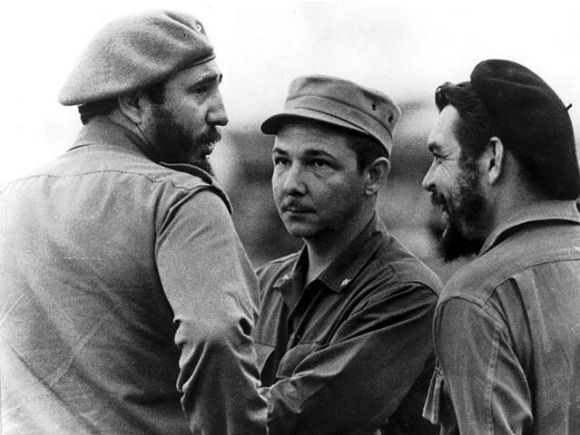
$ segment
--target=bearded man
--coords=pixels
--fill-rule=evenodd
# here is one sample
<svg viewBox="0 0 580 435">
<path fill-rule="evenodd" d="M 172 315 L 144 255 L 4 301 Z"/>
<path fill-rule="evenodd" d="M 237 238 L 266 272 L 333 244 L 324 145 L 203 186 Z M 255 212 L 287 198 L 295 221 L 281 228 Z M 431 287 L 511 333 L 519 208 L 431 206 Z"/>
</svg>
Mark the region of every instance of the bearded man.
<svg viewBox="0 0 580 435">
<path fill-rule="evenodd" d="M 199 20 L 183 13 L 158 11 L 119 19 L 106 26 L 88 47 L 62 89 L 59 100 L 65 105 L 78 105 L 84 126 L 72 148 L 57 160 L 26 177 L 6 184 L 0 194 L 0 351 L 2 433 L 60 433 L 258 434 L 265 433 L 266 406 L 258 391 L 256 358 L 251 335 L 257 310 L 257 280 L 232 224 L 228 199 L 212 177 L 208 157 L 220 136 L 218 128 L 228 122 L 219 87 L 222 75 L 216 63 L 214 50 Z"/>
<path fill-rule="evenodd" d="M 536 74 L 524 66 L 505 60 L 486 60 L 476 66 L 469 81 L 457 84 L 446 83 L 436 90 L 436 103 L 440 111 L 439 119 L 429 137 L 429 149 L 433 155 L 433 162 L 422 184 L 431 193 L 434 204 L 441 205 L 446 226 L 441 246 L 446 259 L 451 260 L 464 255 L 478 254 L 475 260 L 456 273 L 445 286 L 435 313 L 434 328 L 437 364 L 423 415 L 443 427 L 443 434 L 576 434 L 580 425 L 580 236 L 580 219 L 574 203 L 580 192 L 580 180 L 573 132 L 568 109 L 552 89 Z"/>
</svg>

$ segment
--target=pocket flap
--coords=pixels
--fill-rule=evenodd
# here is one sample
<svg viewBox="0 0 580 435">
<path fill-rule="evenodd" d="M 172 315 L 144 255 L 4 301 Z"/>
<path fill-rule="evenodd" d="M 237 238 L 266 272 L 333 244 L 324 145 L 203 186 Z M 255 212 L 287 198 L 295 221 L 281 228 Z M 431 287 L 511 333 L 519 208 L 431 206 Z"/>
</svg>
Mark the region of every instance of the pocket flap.
<svg viewBox="0 0 580 435">
<path fill-rule="evenodd" d="M 440 418 L 441 397 L 444 380 L 440 367 L 436 366 L 432 377 L 430 383 L 426 399 L 423 410 L 423 417 L 435 425 L 439 424 Z"/>
</svg>

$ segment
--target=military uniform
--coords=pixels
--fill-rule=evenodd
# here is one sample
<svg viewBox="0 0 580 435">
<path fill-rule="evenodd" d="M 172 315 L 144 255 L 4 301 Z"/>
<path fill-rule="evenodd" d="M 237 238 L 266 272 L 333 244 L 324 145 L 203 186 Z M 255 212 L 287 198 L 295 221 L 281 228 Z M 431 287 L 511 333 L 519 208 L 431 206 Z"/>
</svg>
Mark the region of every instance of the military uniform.
<svg viewBox="0 0 580 435">
<path fill-rule="evenodd" d="M 178 170 L 151 162 L 140 152 L 138 139 L 127 130 L 113 123 L 94 120 L 83 128 L 73 148 L 50 165 L 5 186 L 0 194 L 0 331 L 1 402 L 3 433 L 142 433 L 175 434 L 202 431 L 209 433 L 262 433 L 264 405 L 256 390 L 257 374 L 250 332 L 256 315 L 257 281 L 232 224 L 227 197 L 208 174 L 192 166 L 180 165 Z"/>
<path fill-rule="evenodd" d="M 441 284 L 437 276 L 388 233 L 377 215 L 364 231 L 338 255 L 331 265 L 316 279 L 304 286 L 307 255 L 305 250 L 268 263 L 258 271 L 261 291 L 261 315 L 255 331 L 255 336 L 263 390 L 270 404 L 269 419 L 270 432 L 276 434 L 372 433 L 381 425 L 387 434 L 434 434 L 438 429 L 420 416 L 433 366 L 433 349 L 431 337 L 432 318 Z"/>
</svg>

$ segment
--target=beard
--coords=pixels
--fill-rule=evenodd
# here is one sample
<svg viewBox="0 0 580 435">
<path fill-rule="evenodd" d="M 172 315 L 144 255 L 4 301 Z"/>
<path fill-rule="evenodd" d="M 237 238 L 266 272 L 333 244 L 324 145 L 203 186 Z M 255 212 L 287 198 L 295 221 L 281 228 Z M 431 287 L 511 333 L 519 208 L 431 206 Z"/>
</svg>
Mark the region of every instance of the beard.
<svg viewBox="0 0 580 435">
<path fill-rule="evenodd" d="M 175 118 L 172 112 L 161 106 L 154 106 L 153 111 L 153 116 L 155 120 L 154 132 L 152 136 L 155 144 L 157 144 L 160 150 L 161 160 L 167 163 L 186 163 L 197 167 L 207 172 L 211 175 L 215 175 L 212 166 L 208 159 L 209 154 L 202 151 L 220 140 L 221 136 L 219 132 L 215 126 L 209 126 L 206 132 L 194 137 L 187 131 L 186 127 L 179 123 Z"/>
<path fill-rule="evenodd" d="M 456 195 L 455 204 L 448 202 L 449 223 L 442 236 L 439 246 L 439 251 L 445 262 L 450 262 L 462 257 L 467 257 L 478 253 L 486 239 L 480 234 L 486 217 L 486 199 L 481 188 L 479 171 L 476 163 L 464 162 L 462 166 L 461 174 L 458 179 L 458 191 Z M 436 202 L 443 200 L 439 198 Z"/>
</svg>

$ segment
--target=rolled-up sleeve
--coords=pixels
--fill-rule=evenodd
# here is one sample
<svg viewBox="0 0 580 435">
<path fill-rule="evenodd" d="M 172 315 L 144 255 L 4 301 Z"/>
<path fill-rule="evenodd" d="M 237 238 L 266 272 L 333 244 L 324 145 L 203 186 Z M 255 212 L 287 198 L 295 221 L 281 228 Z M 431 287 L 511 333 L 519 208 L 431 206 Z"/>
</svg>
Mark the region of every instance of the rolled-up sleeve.
<svg viewBox="0 0 580 435">
<path fill-rule="evenodd" d="M 157 242 L 157 262 L 160 279 L 168 301 L 173 310 L 176 329 L 175 342 L 181 352 L 179 363 L 180 372 L 176 387 L 182 394 L 181 400 L 189 428 L 193 433 L 216 434 L 266 434 L 266 403 L 258 392 L 258 374 L 255 352 L 251 335 L 257 313 L 258 284 L 248 259 L 243 249 L 225 205 L 217 195 L 207 189 L 184 197 L 171 208 L 162 225 Z"/>
<path fill-rule="evenodd" d="M 445 394 L 450 397 L 455 419 L 459 433 L 464 434 L 517 434 L 528 433 L 533 421 L 531 409 L 531 397 L 525 374 L 511 345 L 511 339 L 507 328 L 490 312 L 490 308 L 464 298 L 453 298 L 444 302 L 438 310 L 435 322 L 435 334 L 436 354 L 443 378 Z M 443 427 L 443 433 L 456 433 L 450 428 Z"/>
<path fill-rule="evenodd" d="M 271 434 L 334 433 L 368 433 L 386 423 L 423 371 L 432 354 L 431 326 L 436 297 L 432 290 L 420 284 L 411 284 L 390 295 L 371 299 L 349 317 L 336 332 L 330 344 L 319 348 L 305 349 L 303 358 L 289 376 L 264 389 L 269 403 L 269 428 Z"/>
</svg>

